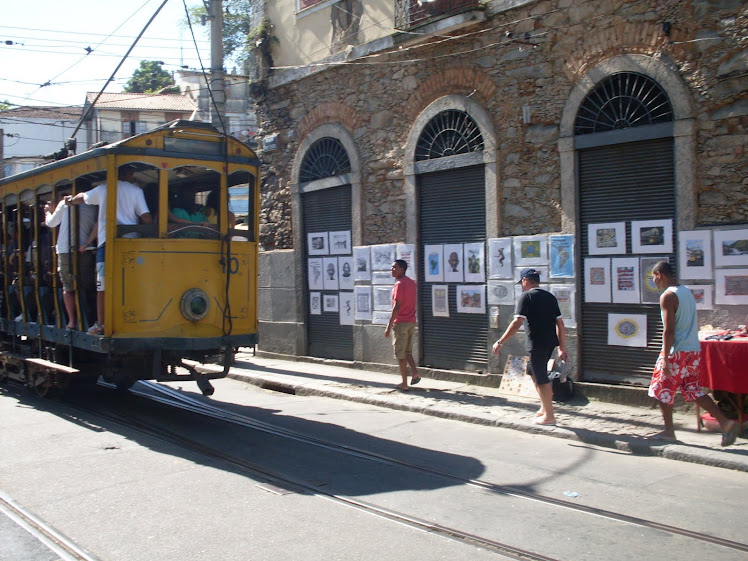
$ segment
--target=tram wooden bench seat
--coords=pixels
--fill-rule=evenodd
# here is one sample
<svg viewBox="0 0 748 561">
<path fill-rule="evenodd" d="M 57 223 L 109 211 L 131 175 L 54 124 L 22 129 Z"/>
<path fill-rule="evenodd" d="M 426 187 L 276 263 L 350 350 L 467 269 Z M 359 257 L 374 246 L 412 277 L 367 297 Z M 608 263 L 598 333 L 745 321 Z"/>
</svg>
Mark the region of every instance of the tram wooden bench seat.
<svg viewBox="0 0 748 561">
<path fill-rule="evenodd" d="M 40 358 L 26 358 L 25 362 L 26 362 L 30 370 L 39 370 L 50 369 L 67 374 L 75 374 L 80 373 L 78 369 L 59 364 Z"/>
</svg>

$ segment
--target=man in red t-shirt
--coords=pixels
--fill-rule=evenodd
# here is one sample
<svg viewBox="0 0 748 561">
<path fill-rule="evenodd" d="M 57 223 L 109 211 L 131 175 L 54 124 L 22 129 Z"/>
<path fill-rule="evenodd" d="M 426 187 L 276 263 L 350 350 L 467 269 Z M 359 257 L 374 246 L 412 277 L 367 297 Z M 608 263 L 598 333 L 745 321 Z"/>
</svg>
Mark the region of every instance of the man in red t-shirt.
<svg viewBox="0 0 748 561">
<path fill-rule="evenodd" d="M 421 379 L 417 372 L 412 353 L 413 341 L 415 331 L 417 292 L 416 283 L 405 275 L 408 265 L 405 260 L 396 260 L 391 267 L 391 274 L 397 280 L 392 290 L 392 302 L 393 306 L 390 318 L 385 333 L 385 337 L 390 338 L 390 332 L 394 332 L 393 343 L 395 354 L 402 378 L 402 383 L 397 386 L 398 389 L 405 390 L 409 388 L 407 378 L 409 365 L 412 373 L 411 385 L 417 384 Z"/>
</svg>

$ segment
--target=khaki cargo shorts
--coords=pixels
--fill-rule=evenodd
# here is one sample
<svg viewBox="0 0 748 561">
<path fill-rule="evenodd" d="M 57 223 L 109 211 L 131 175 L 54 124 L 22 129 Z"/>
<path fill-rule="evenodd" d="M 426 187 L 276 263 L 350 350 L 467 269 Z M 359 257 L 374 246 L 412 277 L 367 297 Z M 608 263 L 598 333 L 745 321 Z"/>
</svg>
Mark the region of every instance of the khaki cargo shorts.
<svg viewBox="0 0 748 561">
<path fill-rule="evenodd" d="M 393 344 L 395 356 L 396 359 L 401 360 L 406 359 L 407 355 L 412 354 L 415 327 L 415 323 L 395 323 L 392 330 L 393 336 Z"/>
</svg>

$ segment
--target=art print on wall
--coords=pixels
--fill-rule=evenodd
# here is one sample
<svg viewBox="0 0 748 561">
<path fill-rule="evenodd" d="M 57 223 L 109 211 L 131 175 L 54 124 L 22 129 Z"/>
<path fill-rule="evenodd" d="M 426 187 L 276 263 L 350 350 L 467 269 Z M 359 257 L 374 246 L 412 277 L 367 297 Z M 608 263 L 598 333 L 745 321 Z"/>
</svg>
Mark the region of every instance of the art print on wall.
<svg viewBox="0 0 748 561">
<path fill-rule="evenodd" d="M 395 259 L 395 246 L 392 244 L 384 244 L 380 245 L 376 245 L 370 246 L 371 258 L 371 265 L 372 271 L 389 271 Z"/>
<path fill-rule="evenodd" d="M 320 292 L 310 292 L 309 296 L 310 308 L 310 315 L 321 315 L 322 303 L 322 296 Z"/>
<path fill-rule="evenodd" d="M 329 234 L 329 253 L 332 255 L 347 255 L 351 254 L 351 231 L 331 231 Z"/>
<path fill-rule="evenodd" d="M 551 284 L 549 290 L 557 299 L 564 323 L 566 328 L 576 328 L 575 309 L 575 300 L 576 290 L 574 285 L 560 284 Z"/>
<path fill-rule="evenodd" d="M 323 263 L 322 258 L 310 258 L 308 261 L 308 272 L 307 270 L 309 290 L 323 290 L 324 286 L 323 269 Z"/>
<path fill-rule="evenodd" d="M 488 280 L 488 292 L 487 299 L 488 305 L 514 305 L 514 281 L 492 280 Z"/>
<path fill-rule="evenodd" d="M 485 314 L 486 309 L 485 302 L 485 286 L 467 285 L 458 285 L 456 288 L 456 293 L 457 313 Z"/>
<path fill-rule="evenodd" d="M 663 292 L 655 284 L 652 278 L 652 268 L 660 261 L 668 261 L 667 257 L 642 257 L 640 260 L 640 273 L 641 303 L 659 303 L 660 296 Z"/>
<path fill-rule="evenodd" d="M 711 280 L 713 277 L 712 258 L 712 234 L 710 230 L 699 230 L 695 231 L 683 231 L 679 233 L 679 279 L 707 279 Z"/>
<path fill-rule="evenodd" d="M 432 315 L 439 317 L 449 317 L 449 309 L 448 296 L 449 292 L 448 285 L 432 285 Z"/>
<path fill-rule="evenodd" d="M 513 275 L 512 244 L 511 238 L 493 238 L 488 240 L 488 252 L 489 278 L 494 279 L 511 279 Z"/>
<path fill-rule="evenodd" d="M 481 283 L 485 283 L 484 260 L 484 243 L 468 243 L 463 245 L 463 255 L 465 263 L 464 274 L 464 282 Z"/>
<path fill-rule="evenodd" d="M 398 244 L 396 247 L 396 259 L 402 259 L 408 264 L 405 275 L 414 280 L 417 280 L 417 271 L 414 260 L 415 248 L 413 244 Z"/>
<path fill-rule="evenodd" d="M 424 264 L 425 278 L 426 282 L 443 282 L 444 278 L 443 249 L 443 245 L 424 245 Z"/>
<path fill-rule="evenodd" d="M 612 289 L 612 299 L 613 303 L 640 303 L 639 274 L 639 258 L 613 258 L 611 265 Z"/>
<path fill-rule="evenodd" d="M 538 236 L 518 236 L 513 239 L 514 248 L 515 266 L 524 267 L 531 266 L 548 265 L 548 241 L 547 236 L 540 235 Z"/>
<path fill-rule="evenodd" d="M 575 276 L 574 271 L 574 235 L 550 235 L 549 240 L 550 264 L 550 278 L 572 278 Z"/>
<path fill-rule="evenodd" d="M 368 246 L 363 247 L 353 247 L 353 254 L 354 276 L 354 281 L 371 281 L 370 251 Z"/>
<path fill-rule="evenodd" d="M 372 324 L 377 325 L 388 325 L 390 316 L 390 312 L 378 311 L 374 311 L 372 315 Z"/>
<path fill-rule="evenodd" d="M 603 255 L 626 254 L 626 233 L 625 222 L 617 222 L 615 223 L 600 223 L 588 225 L 588 251 L 590 255 Z"/>
<path fill-rule="evenodd" d="M 338 312 L 338 294 L 323 294 L 323 312 Z"/>
<path fill-rule="evenodd" d="M 716 303 L 730 305 L 744 305 L 748 304 L 748 269 L 721 269 L 716 271 Z"/>
<path fill-rule="evenodd" d="M 673 244 L 672 219 L 660 220 L 634 221 L 631 224 L 632 253 L 672 253 L 673 249 Z"/>
<path fill-rule="evenodd" d="M 647 318 L 646 314 L 618 314 L 610 313 L 608 316 L 608 345 L 634 347 L 647 347 Z"/>
<path fill-rule="evenodd" d="M 328 258 L 323 258 L 323 282 L 325 290 L 338 290 L 339 287 L 338 282 L 338 260 L 334 257 L 330 257 Z"/>
<path fill-rule="evenodd" d="M 346 256 L 344 257 L 338 257 L 338 278 L 339 288 L 342 290 L 352 290 L 354 286 L 354 264 L 352 256 Z"/>
<path fill-rule="evenodd" d="M 339 317 L 340 325 L 354 325 L 355 310 L 354 297 L 354 293 L 349 291 L 339 292 Z"/>
<path fill-rule="evenodd" d="M 373 307 L 374 311 L 391 311 L 392 309 L 391 288 L 386 286 L 373 286 L 373 293 L 374 305 Z"/>
<path fill-rule="evenodd" d="M 722 230 L 714 232 L 714 242 L 715 264 L 718 267 L 733 266 L 748 266 L 748 229 L 739 229 L 737 230 Z"/>
<path fill-rule="evenodd" d="M 362 321 L 371 321 L 372 317 L 372 306 L 371 302 L 372 296 L 372 287 L 367 285 L 368 286 L 357 286 L 354 288 L 355 308 L 355 319 Z"/>
<path fill-rule="evenodd" d="M 308 255 L 328 255 L 328 232 L 320 232 L 316 233 L 307 233 Z"/>
<path fill-rule="evenodd" d="M 692 293 L 695 301 L 697 310 L 709 310 L 713 309 L 713 286 L 709 285 L 685 285 Z"/>
<path fill-rule="evenodd" d="M 463 248 L 462 244 L 445 244 L 443 256 L 445 261 L 444 270 L 444 282 L 464 282 L 463 269 Z"/>
<path fill-rule="evenodd" d="M 386 285 L 391 286 L 395 284 L 395 279 L 392 275 L 390 271 L 372 271 L 372 284 L 377 285 Z"/>
<path fill-rule="evenodd" d="M 585 302 L 611 303 L 611 297 L 610 258 L 585 258 L 584 263 L 584 281 L 585 291 L 584 296 Z"/>
</svg>

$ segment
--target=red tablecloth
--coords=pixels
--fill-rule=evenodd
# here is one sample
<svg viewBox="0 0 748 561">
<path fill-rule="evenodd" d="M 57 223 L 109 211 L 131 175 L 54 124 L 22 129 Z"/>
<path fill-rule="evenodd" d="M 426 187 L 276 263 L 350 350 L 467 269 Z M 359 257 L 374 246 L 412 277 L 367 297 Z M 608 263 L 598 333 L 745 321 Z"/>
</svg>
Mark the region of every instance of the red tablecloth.
<svg viewBox="0 0 748 561">
<path fill-rule="evenodd" d="M 700 380 L 701 386 L 716 390 L 728 391 L 734 393 L 748 394 L 748 338 L 736 338 L 727 341 L 711 340 L 700 340 L 702 354 Z"/>
</svg>

